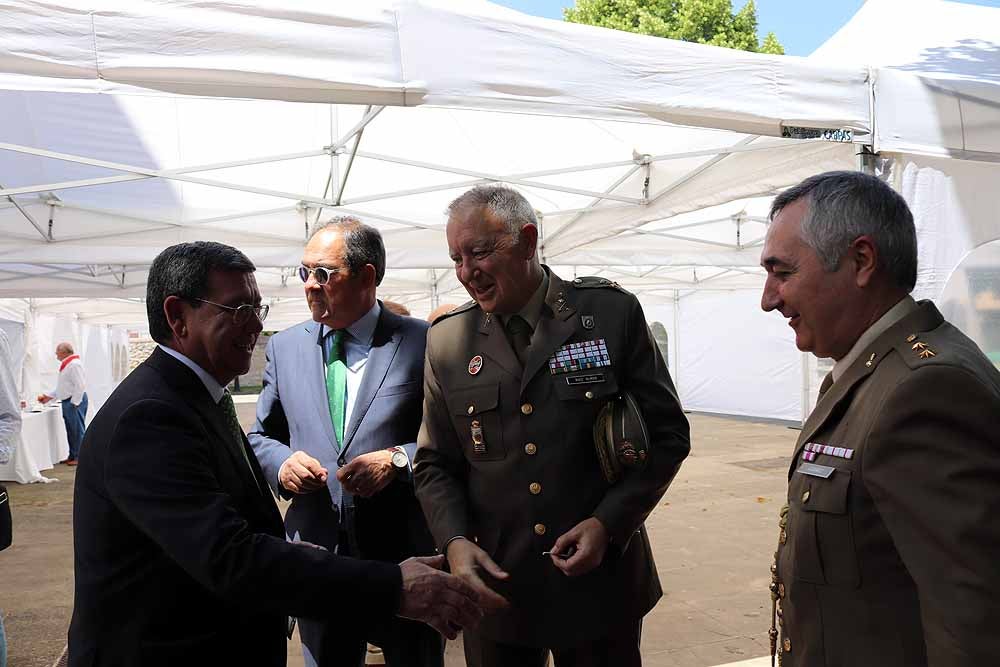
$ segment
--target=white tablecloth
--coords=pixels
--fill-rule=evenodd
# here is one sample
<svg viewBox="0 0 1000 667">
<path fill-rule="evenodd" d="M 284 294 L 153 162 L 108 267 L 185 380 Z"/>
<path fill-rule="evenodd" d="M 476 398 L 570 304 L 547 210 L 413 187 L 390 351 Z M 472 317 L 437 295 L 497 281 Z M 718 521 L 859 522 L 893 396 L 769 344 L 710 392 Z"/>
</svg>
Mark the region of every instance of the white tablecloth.
<svg viewBox="0 0 1000 667">
<path fill-rule="evenodd" d="M 0 464 L 0 481 L 14 481 L 25 483 L 51 481 L 42 475 L 41 471 L 53 468 L 55 464 L 67 458 L 69 451 L 68 442 L 60 409 L 58 405 L 44 409 L 40 412 L 22 412 L 22 424 L 21 437 L 9 462 L 5 464 Z"/>
</svg>

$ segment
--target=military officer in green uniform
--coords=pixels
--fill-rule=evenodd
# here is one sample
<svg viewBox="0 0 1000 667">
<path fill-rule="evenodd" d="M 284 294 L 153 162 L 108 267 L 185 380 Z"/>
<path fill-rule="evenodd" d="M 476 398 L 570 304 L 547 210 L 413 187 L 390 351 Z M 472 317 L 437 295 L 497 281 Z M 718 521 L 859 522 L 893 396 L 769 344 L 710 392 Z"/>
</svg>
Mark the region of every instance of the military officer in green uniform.
<svg viewBox="0 0 1000 667">
<path fill-rule="evenodd" d="M 782 510 L 771 587 L 776 623 L 772 624 L 772 648 L 782 665 L 808 667 L 974 667 L 998 663 L 997 631 L 1000 618 L 1000 374 L 970 339 L 946 321 L 930 301 L 915 302 L 909 295 L 917 277 L 917 249 L 913 218 L 903 198 L 877 178 L 855 172 L 832 172 L 809 178 L 775 198 L 761 263 L 767 272 L 761 307 L 788 317 L 799 349 L 836 360 L 833 370 L 821 386 L 819 402 L 803 426 L 789 469 L 787 506 Z"/>
<path fill-rule="evenodd" d="M 446 554 L 452 571 L 472 584 L 499 609 L 464 637 L 467 663 L 475 667 L 542 667 L 550 650 L 558 665 L 638 666 L 640 619 L 656 604 L 662 593 L 643 522 L 663 495 L 689 450 L 689 429 L 670 378 L 635 297 L 604 278 L 563 280 L 538 262 L 538 230 L 534 211 L 520 193 L 502 186 L 480 186 L 462 195 L 449 206 L 448 243 L 458 279 L 475 300 L 439 319 L 429 331 L 425 372 L 425 406 L 414 470 L 416 491 L 439 549 Z M 593 425 L 602 406 L 625 391 L 632 395 L 646 421 L 649 445 L 645 466 L 628 470 L 614 483 L 607 482 L 595 451 Z"/>
</svg>

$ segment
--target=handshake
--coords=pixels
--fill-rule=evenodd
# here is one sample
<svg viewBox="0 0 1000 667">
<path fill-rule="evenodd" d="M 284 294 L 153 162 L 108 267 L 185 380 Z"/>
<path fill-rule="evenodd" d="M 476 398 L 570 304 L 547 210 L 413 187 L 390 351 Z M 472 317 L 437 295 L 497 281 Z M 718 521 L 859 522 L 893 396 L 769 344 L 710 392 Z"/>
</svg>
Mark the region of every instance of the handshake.
<svg viewBox="0 0 1000 667">
<path fill-rule="evenodd" d="M 449 639 L 455 639 L 459 631 L 465 628 L 474 628 L 486 612 L 507 607 L 508 603 L 504 598 L 481 583 L 478 579 L 472 581 L 444 572 L 445 555 L 410 558 L 400 564 L 402 575 L 402 588 L 398 616 L 426 623 Z"/>
</svg>

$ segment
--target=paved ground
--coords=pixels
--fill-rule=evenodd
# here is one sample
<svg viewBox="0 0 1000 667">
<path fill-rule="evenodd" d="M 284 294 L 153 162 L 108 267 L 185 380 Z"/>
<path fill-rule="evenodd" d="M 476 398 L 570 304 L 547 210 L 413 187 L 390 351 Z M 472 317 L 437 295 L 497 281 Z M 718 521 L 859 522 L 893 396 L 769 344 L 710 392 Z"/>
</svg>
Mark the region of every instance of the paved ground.
<svg viewBox="0 0 1000 667">
<path fill-rule="evenodd" d="M 777 534 L 777 515 L 784 489 L 784 470 L 797 432 L 784 426 L 691 414 L 694 450 L 666 496 L 647 523 L 666 596 L 644 622 L 643 653 L 646 667 L 703 667 L 743 661 L 767 654 L 766 632 L 769 626 L 768 569 Z M 59 483 L 9 486 L 15 520 L 15 546 L 0 555 L 0 607 L 3 611 L 9 642 L 9 667 L 49 667 L 63 649 L 72 603 L 72 548 L 71 529 L 73 469 L 59 465 L 46 475 L 60 479 Z M 449 644 L 448 667 L 463 665 L 460 646 Z M 289 644 L 289 666 L 302 665 L 298 639 Z M 252 421 L 253 404 L 237 405 L 245 425 Z"/>
</svg>

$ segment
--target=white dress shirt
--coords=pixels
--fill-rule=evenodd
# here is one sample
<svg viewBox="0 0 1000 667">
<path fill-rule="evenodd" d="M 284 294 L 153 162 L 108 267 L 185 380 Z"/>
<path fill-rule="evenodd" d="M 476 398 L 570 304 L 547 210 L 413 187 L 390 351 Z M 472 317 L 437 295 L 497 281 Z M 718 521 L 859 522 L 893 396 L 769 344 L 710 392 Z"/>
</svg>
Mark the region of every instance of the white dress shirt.
<svg viewBox="0 0 1000 667">
<path fill-rule="evenodd" d="M 173 357 L 192 370 L 199 377 L 215 403 L 218 404 L 221 400 L 226 390 L 224 386 L 220 385 L 214 378 L 196 363 L 181 353 L 163 345 L 158 346 L 164 352 Z"/>
<path fill-rule="evenodd" d="M 70 400 L 75 407 L 80 404 L 86 389 L 86 381 L 84 368 L 81 359 L 77 358 L 70 361 L 59 373 L 56 389 L 46 394 L 50 397 L 59 400 Z"/>
</svg>

